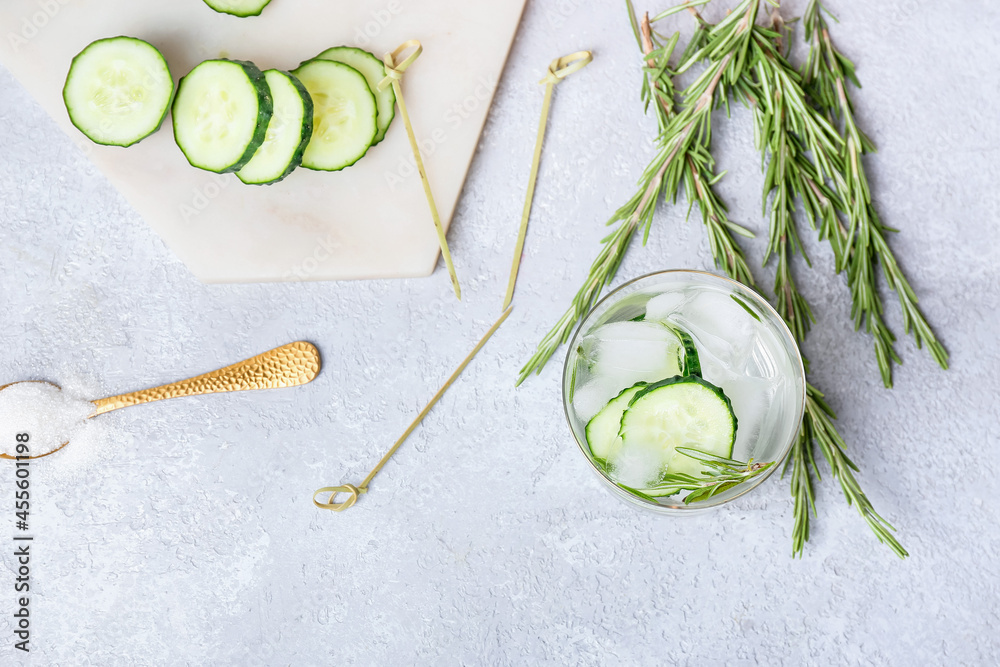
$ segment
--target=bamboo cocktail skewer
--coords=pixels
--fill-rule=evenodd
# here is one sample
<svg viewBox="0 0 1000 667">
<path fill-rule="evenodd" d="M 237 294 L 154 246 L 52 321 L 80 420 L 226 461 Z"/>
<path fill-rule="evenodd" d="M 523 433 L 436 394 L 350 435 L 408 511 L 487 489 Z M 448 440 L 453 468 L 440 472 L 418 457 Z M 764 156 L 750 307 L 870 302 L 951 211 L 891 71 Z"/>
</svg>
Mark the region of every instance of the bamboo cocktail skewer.
<svg viewBox="0 0 1000 667">
<path fill-rule="evenodd" d="M 404 123 L 415 162 L 429 207 L 442 255 L 448 271 L 456 297 L 461 301 L 461 290 L 444 230 L 426 172 L 402 92 L 401 83 L 403 73 L 422 54 L 422 46 L 418 40 L 408 40 L 391 52 L 384 55 L 383 60 L 387 76 L 377 85 L 380 90 L 391 85 Z M 411 48 L 415 49 L 405 59 L 399 60 L 402 54 Z"/>
<path fill-rule="evenodd" d="M 369 484 L 388 462 L 413 431 L 417 428 L 429 412 L 510 314 L 511 310 L 509 306 L 431 399 L 414 420 L 358 486 L 350 484 L 320 488 L 314 492 L 313 501 L 317 507 L 338 512 L 348 509 L 354 505 L 361 494 L 367 493 Z M 339 493 L 348 493 L 348 498 L 342 502 L 333 502 Z M 331 494 L 326 502 L 317 500 L 317 496 L 327 493 Z"/>
<path fill-rule="evenodd" d="M 507 308 L 511 303 L 524 245 L 543 144 L 554 86 L 568 76 L 584 67 L 592 61 L 591 51 L 580 51 L 551 61 L 547 74 L 539 83 L 546 85 L 542 108 L 527 191 L 518 235 L 515 247 L 510 276 L 503 304 L 503 309 Z"/>
</svg>

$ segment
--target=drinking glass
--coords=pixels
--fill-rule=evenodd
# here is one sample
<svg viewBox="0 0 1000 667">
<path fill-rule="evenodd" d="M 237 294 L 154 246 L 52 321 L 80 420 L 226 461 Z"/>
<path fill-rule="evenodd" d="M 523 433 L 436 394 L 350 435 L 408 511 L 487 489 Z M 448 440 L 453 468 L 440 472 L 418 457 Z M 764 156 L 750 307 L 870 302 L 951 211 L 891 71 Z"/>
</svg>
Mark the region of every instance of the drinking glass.
<svg viewBox="0 0 1000 667">
<path fill-rule="evenodd" d="M 618 287 L 598 302 L 584 319 L 570 343 L 563 372 L 563 402 L 568 423 L 582 454 L 607 488 L 617 497 L 651 511 L 667 514 L 688 514 L 720 506 L 753 490 L 781 466 L 797 435 L 805 408 L 806 386 L 802 359 L 793 336 L 777 312 L 755 291 L 733 280 L 702 271 L 688 270 L 668 270 L 639 277 Z M 601 342 L 599 328 L 608 323 L 647 320 L 647 314 L 691 335 L 699 352 L 703 379 L 721 388 L 730 400 L 738 422 L 732 458 L 743 462 L 774 463 L 769 469 L 707 499 L 686 504 L 679 495 L 651 500 L 638 496 L 616 483 L 605 467 L 592 456 L 586 434 L 587 423 L 599 407 L 636 381 L 617 373 L 614 378 L 605 377 L 588 356 L 588 349 Z M 637 356 L 625 366 L 640 371 L 650 358 L 641 356 L 645 342 L 614 339 L 619 354 L 627 355 L 632 348 Z M 640 374 L 637 379 L 655 381 Z"/>
</svg>

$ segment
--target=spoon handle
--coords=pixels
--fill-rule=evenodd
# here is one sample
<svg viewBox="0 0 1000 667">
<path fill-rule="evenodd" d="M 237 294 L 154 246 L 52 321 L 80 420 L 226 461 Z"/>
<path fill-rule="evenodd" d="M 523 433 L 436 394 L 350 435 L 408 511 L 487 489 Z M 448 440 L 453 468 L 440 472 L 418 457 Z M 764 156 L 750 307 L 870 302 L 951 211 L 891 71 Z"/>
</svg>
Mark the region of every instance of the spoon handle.
<svg viewBox="0 0 1000 667">
<path fill-rule="evenodd" d="M 312 381 L 320 371 L 321 362 L 318 350 L 310 343 L 300 341 L 285 345 L 221 369 L 195 377 L 166 385 L 92 401 L 96 407 L 95 416 L 126 407 L 172 398 L 217 393 L 298 386 Z"/>
</svg>

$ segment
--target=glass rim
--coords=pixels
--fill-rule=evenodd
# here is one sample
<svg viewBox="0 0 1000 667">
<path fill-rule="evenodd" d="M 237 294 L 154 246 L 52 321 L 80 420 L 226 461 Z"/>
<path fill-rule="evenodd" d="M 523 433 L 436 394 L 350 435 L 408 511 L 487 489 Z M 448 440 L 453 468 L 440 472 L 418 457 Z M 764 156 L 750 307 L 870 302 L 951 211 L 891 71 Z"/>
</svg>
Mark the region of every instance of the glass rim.
<svg viewBox="0 0 1000 667">
<path fill-rule="evenodd" d="M 731 278 L 707 271 L 695 269 L 665 269 L 644 274 L 623 283 L 607 293 L 588 310 L 570 340 L 563 365 L 561 393 L 565 418 L 576 444 L 593 471 L 609 488 L 618 497 L 654 512 L 667 513 L 690 514 L 719 507 L 745 495 L 758 487 L 779 468 L 788 455 L 798 435 L 805 410 L 807 394 L 807 384 L 802 356 L 798 343 L 784 320 L 771 304 L 753 288 Z M 795 422 L 797 425 L 772 466 L 743 489 L 731 497 L 723 499 L 714 497 L 691 506 L 681 504 L 667 505 L 648 501 L 623 489 L 598 468 L 585 448 L 590 447 L 582 442 L 574 427 L 570 413 L 570 402 L 567 395 L 567 375 L 572 354 L 586 322 L 603 304 L 627 287 L 644 280 L 670 274 L 682 274 L 704 276 L 727 283 L 751 294 L 752 298 L 777 322 L 779 330 L 792 345 L 795 352 L 793 362 L 795 374 L 801 381 L 802 390 Z"/>
</svg>

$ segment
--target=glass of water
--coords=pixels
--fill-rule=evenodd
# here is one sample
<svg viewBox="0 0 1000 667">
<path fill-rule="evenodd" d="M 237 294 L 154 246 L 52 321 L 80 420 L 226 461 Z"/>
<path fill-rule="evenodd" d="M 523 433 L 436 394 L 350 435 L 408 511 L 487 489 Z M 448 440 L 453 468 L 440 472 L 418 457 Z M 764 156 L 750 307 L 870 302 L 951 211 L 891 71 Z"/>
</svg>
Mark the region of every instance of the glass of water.
<svg viewBox="0 0 1000 667">
<path fill-rule="evenodd" d="M 732 280 L 701 271 L 671 270 L 642 276 L 612 291 L 588 313 L 570 344 L 563 372 L 563 402 L 570 428 L 583 454 L 610 491 L 624 500 L 661 513 L 688 513 L 721 505 L 754 489 L 779 467 L 796 438 L 805 405 L 805 379 L 802 358 L 792 335 L 776 311 L 752 289 Z M 737 484 L 713 484 L 723 459 L 729 471 L 744 471 Z"/>
</svg>

